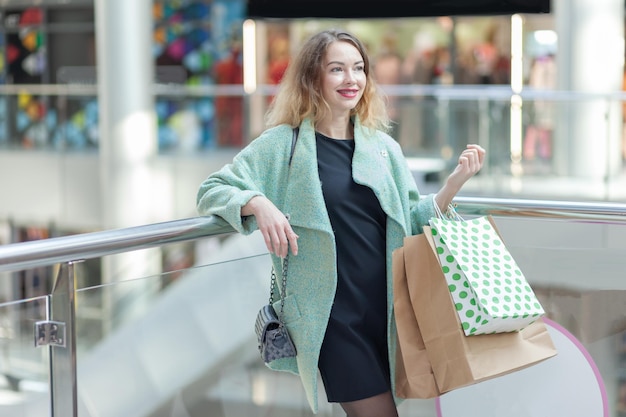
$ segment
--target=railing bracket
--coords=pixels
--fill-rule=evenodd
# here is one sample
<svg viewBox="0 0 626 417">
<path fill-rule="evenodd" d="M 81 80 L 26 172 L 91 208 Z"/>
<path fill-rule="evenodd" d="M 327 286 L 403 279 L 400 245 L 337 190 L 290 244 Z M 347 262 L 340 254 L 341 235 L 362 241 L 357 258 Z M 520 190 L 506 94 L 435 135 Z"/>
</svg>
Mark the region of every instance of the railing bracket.
<svg viewBox="0 0 626 417">
<path fill-rule="evenodd" d="M 66 323 L 55 321 L 39 321 L 35 323 L 35 346 L 38 347 L 50 345 L 51 346 L 62 347 L 66 347 Z"/>
</svg>

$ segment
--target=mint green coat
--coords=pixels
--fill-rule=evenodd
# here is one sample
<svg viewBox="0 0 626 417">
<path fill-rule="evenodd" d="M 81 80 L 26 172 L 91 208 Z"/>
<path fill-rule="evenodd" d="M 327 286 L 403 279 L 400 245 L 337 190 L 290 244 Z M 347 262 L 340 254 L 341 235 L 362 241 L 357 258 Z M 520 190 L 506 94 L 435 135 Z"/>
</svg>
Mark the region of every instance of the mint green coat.
<svg viewBox="0 0 626 417">
<path fill-rule="evenodd" d="M 288 216 L 298 239 L 299 255 L 289 257 L 289 272 L 284 314 L 285 322 L 297 348 L 297 357 L 277 360 L 268 365 L 272 369 L 299 374 L 312 411 L 318 413 L 318 359 L 337 285 L 336 255 L 334 236 L 326 209 L 318 173 L 314 126 L 309 119 L 301 124 L 298 139 L 290 169 L 288 165 L 293 129 L 287 125 L 281 125 L 267 130 L 236 155 L 232 162 L 207 178 L 200 186 L 197 201 L 199 215 L 214 215 L 222 218 L 241 233 L 248 234 L 257 229 L 253 216 L 241 217 L 240 209 L 254 196 L 264 195 Z M 364 127 L 356 119 L 354 129 L 355 150 L 352 163 L 354 181 L 373 189 L 387 217 L 387 257 L 388 341 L 392 385 L 395 379 L 396 329 L 393 311 L 392 268 L 392 251 L 402 245 L 404 236 L 420 233 L 434 213 L 432 195 L 421 199 L 399 144 L 385 133 Z M 280 272 L 280 260 L 274 257 L 275 269 Z"/>
</svg>

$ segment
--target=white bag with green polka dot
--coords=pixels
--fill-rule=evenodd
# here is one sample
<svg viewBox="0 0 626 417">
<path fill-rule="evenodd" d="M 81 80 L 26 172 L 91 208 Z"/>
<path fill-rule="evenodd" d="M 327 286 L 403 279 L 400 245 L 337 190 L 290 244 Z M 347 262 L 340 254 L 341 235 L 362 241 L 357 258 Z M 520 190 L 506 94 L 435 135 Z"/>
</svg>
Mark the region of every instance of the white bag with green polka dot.
<svg viewBox="0 0 626 417">
<path fill-rule="evenodd" d="M 494 333 L 519 331 L 545 314 L 544 310 L 520 269 L 511 255 L 491 222 L 490 215 L 468 220 L 453 220 L 442 218 L 432 218 L 430 223 L 440 263 L 464 331 L 465 336 Z"/>
</svg>

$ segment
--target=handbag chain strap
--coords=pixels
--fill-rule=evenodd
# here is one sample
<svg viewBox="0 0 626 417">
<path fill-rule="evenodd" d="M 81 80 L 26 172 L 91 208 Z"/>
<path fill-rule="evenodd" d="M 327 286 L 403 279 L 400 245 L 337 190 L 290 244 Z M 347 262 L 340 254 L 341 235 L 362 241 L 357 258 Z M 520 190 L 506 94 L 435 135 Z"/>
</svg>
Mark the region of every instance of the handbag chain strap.
<svg viewBox="0 0 626 417">
<path fill-rule="evenodd" d="M 286 286 L 288 266 L 288 252 L 282 263 L 282 275 L 281 298 L 281 302 L 280 311 L 278 315 L 281 323 L 284 309 L 284 300 L 286 293 Z M 288 166 L 290 167 L 293 156 L 294 153 L 299 131 L 299 127 L 292 128 L 292 140 L 290 152 L 290 156 L 288 162 Z M 271 278 L 270 291 L 269 304 L 272 305 L 274 297 L 274 291 L 276 287 L 276 275 L 274 267 L 272 265 Z"/>
<path fill-rule="evenodd" d="M 278 318 L 282 323 L 283 317 L 283 311 L 285 308 L 285 299 L 287 284 L 287 267 L 289 264 L 289 249 L 287 249 L 287 255 L 283 260 L 283 284 L 282 288 L 283 294 L 280 298 L 280 313 L 278 314 Z M 292 129 L 291 144 L 291 151 L 289 155 L 289 161 L 288 166 L 291 167 L 291 159 L 293 158 L 293 154 L 296 149 L 296 144 L 298 137 L 299 127 L 295 127 Z M 274 304 L 274 288 L 276 288 L 276 272 L 272 264 L 272 281 L 270 284 L 270 305 Z"/>
<path fill-rule="evenodd" d="M 280 312 L 278 315 L 282 323 L 282 319 L 284 308 L 284 300 L 286 293 L 287 274 L 288 268 L 288 253 L 287 256 L 283 259 L 282 264 L 282 274 L 281 297 L 281 301 Z M 274 267 L 272 265 L 271 280 L 270 291 L 269 304 L 272 305 L 274 297 L 274 291 L 276 284 L 277 279 Z"/>
</svg>

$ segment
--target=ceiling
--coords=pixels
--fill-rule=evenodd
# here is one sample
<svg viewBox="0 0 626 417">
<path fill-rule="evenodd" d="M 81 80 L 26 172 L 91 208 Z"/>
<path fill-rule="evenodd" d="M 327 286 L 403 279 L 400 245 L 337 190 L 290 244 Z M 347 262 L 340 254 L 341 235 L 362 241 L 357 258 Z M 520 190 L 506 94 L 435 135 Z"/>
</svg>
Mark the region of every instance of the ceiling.
<svg viewBox="0 0 626 417">
<path fill-rule="evenodd" d="M 417 17 L 484 15 L 505 15 L 519 13 L 550 13 L 550 0 L 247 0 L 247 17 L 254 18 L 384 18 Z"/>
</svg>

